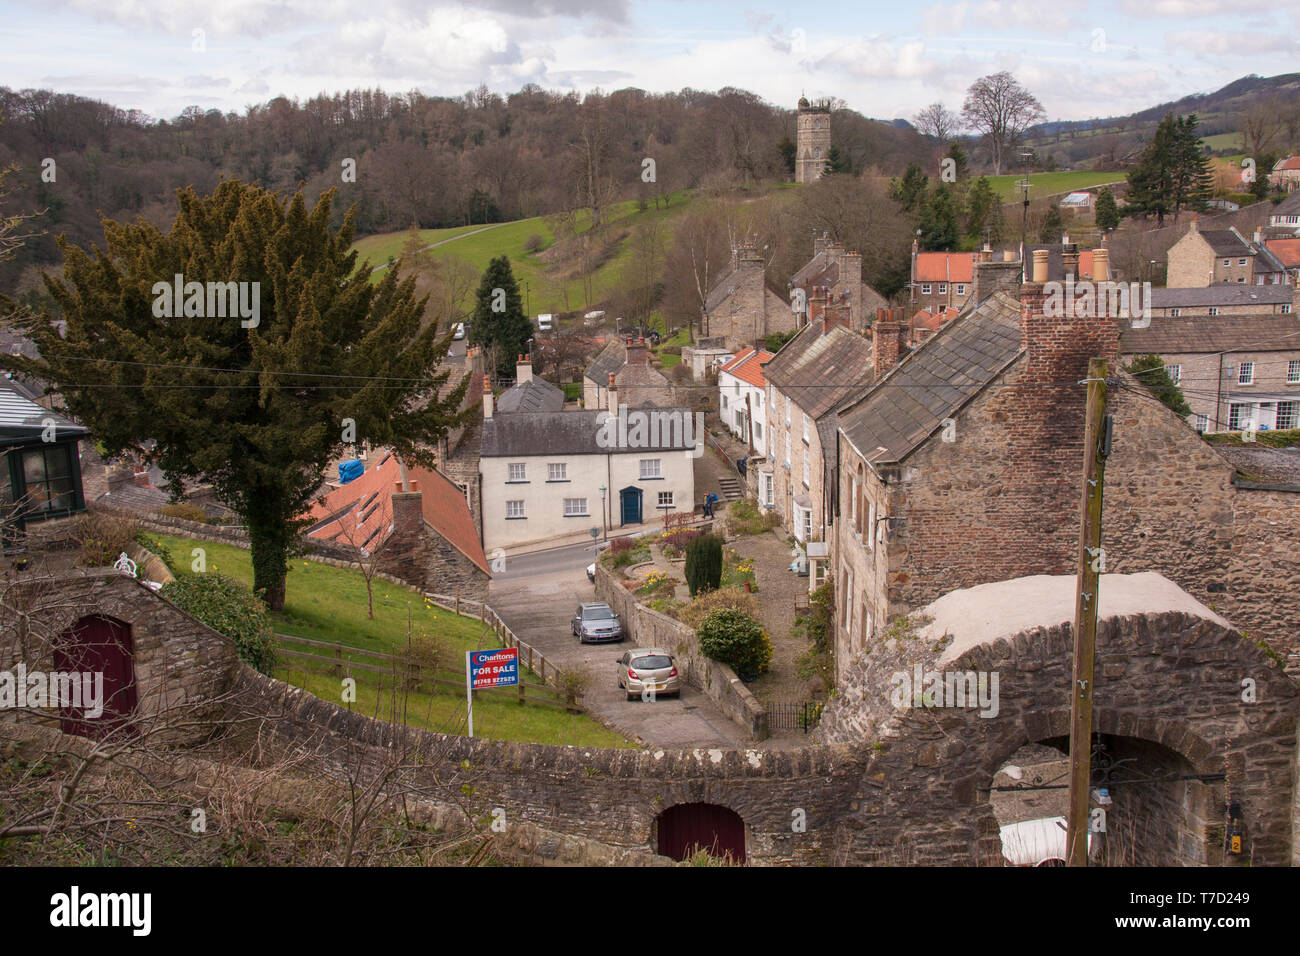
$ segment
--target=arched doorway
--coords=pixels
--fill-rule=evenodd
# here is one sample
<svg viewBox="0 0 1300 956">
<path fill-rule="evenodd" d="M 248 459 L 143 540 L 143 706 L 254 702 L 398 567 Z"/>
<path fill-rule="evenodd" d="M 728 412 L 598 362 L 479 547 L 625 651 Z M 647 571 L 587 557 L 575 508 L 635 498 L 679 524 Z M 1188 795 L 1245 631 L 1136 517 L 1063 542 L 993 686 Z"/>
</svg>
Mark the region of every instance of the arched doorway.
<svg viewBox="0 0 1300 956">
<path fill-rule="evenodd" d="M 78 707 L 60 702 L 61 729 L 65 733 L 101 740 L 119 729 L 129 734 L 137 705 L 137 697 L 130 625 L 113 618 L 93 615 L 82 618 L 62 633 L 54 651 L 55 671 L 77 675 L 89 675 L 94 686 L 102 686 L 101 711 L 96 717 L 90 702 L 83 699 L 83 706 Z"/>
<path fill-rule="evenodd" d="M 699 849 L 705 849 L 714 857 L 727 859 L 738 864 L 746 862 L 744 821 L 735 811 L 723 806 L 705 803 L 684 803 L 667 808 L 657 818 L 657 853 L 679 861 L 688 859 Z"/>
</svg>

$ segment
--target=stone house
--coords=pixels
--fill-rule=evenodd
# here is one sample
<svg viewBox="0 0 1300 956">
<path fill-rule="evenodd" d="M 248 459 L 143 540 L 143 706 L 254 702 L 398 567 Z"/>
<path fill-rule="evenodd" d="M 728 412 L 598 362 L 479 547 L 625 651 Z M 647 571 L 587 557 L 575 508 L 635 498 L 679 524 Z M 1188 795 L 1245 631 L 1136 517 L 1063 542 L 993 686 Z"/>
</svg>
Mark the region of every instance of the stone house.
<svg viewBox="0 0 1300 956">
<path fill-rule="evenodd" d="M 611 378 L 619 396 L 619 401 L 631 407 L 640 407 L 650 405 L 665 407 L 672 404 L 672 387 L 666 378 L 650 364 L 649 350 L 643 339 L 611 341 L 596 355 L 586 367 L 583 378 L 583 407 L 590 410 L 609 408 L 608 396 Z"/>
<path fill-rule="evenodd" d="M 1278 160 L 1274 165 L 1269 177 L 1270 185 L 1276 188 L 1282 189 L 1293 193 L 1300 184 L 1300 157 L 1288 156 Z"/>
<path fill-rule="evenodd" d="M 1151 289 L 1150 308 L 1152 317 L 1222 316 L 1300 313 L 1300 291 L 1296 286 L 1283 284 L 1257 285 L 1220 284 L 1200 287 L 1157 288 Z"/>
<path fill-rule="evenodd" d="M 1187 233 L 1169 249 L 1166 285 L 1170 287 L 1201 287 L 1223 283 L 1254 285 L 1282 284 L 1286 278 L 1286 269 L 1263 243 L 1262 232 L 1256 231 L 1254 240 L 1248 240 L 1234 227 L 1224 230 L 1200 230 L 1197 219 L 1189 221 Z"/>
<path fill-rule="evenodd" d="M 611 374 L 603 395 L 608 408 L 494 413 L 492 396 L 485 395 L 480 470 L 484 499 L 483 543 L 488 552 L 570 535 L 596 527 L 606 534 L 674 512 L 693 511 L 695 503 L 693 462 L 704 436 L 690 410 L 649 406 L 634 408 L 623 402 Z"/>
<path fill-rule="evenodd" d="M 808 323 L 808 301 L 815 288 L 829 289 L 829 298 L 836 300 L 846 296 L 850 309 L 849 328 L 854 331 L 864 331 L 869 319 L 888 304 L 883 296 L 862 280 L 862 263 L 860 254 L 855 251 L 847 251 L 842 243 L 824 236 L 814 239 L 814 253 L 812 258 L 791 277 L 790 284 L 790 297 L 798 325 L 802 326 Z M 794 289 L 802 290 L 802 297 L 794 295 Z"/>
<path fill-rule="evenodd" d="M 482 532 L 482 503 L 479 476 L 479 451 L 481 436 L 481 410 L 471 415 L 468 422 L 448 431 L 435 445 L 435 463 L 438 470 L 461 489 L 469 505 L 471 516 L 481 542 Z M 459 410 L 471 409 L 480 403 L 484 394 L 484 365 L 480 347 L 471 345 L 467 347 L 464 363 L 457 368 L 453 366 L 453 373 L 439 390 L 444 396 L 458 385 L 465 375 L 469 375 L 469 382 Z"/>
<path fill-rule="evenodd" d="M 1272 235 L 1293 236 L 1300 236 L 1300 194 L 1293 191 L 1292 195 L 1276 206 L 1270 213 L 1268 229 Z"/>
<path fill-rule="evenodd" d="M 1263 312 L 1215 317 L 1189 316 L 1153 320 L 1147 328 L 1122 327 L 1119 345 L 1126 362 L 1145 354 L 1158 354 L 1194 412 L 1187 420 L 1199 432 L 1240 431 L 1253 426 L 1261 430 L 1300 428 L 1300 315 Z"/>
<path fill-rule="evenodd" d="M 1285 654 L 1296 645 L 1293 624 L 1300 612 L 1300 485 L 1241 481 L 1236 467 L 1120 368 L 1120 321 L 1115 317 L 1050 317 L 1044 314 L 1045 262 L 1017 296 L 1002 289 L 928 339 L 838 414 L 838 466 L 833 564 L 837 606 L 836 659 L 840 672 L 887 622 L 926 605 L 950 590 L 1030 575 L 1073 573 L 1076 566 L 1084 404 L 1081 382 L 1093 355 L 1108 358 L 1112 381 L 1107 411 L 1114 419 L 1114 447 L 1107 464 L 1103 542 L 1108 572 L 1157 571 Z"/>
<path fill-rule="evenodd" d="M 308 541 L 375 554 L 377 568 L 424 590 L 485 600 L 491 571 L 465 495 L 461 487 L 437 470 L 404 465 L 394 453 L 381 453 L 376 463 L 353 481 L 331 488 L 311 505 L 308 515 L 314 522 L 306 534 Z"/>
<path fill-rule="evenodd" d="M 976 253 L 920 252 L 918 242 L 913 240 L 909 305 L 913 312 L 923 309 L 933 313 L 946 307 L 961 310 L 969 303 L 973 290 L 973 268 L 977 258 Z"/>
<path fill-rule="evenodd" d="M 719 416 L 724 425 L 735 435 L 750 446 L 753 454 L 761 457 L 766 455 L 768 426 L 766 398 L 767 385 L 762 366 L 774 356 L 769 351 L 746 348 L 718 369 Z"/>
<path fill-rule="evenodd" d="M 735 358 L 735 351 L 725 346 L 723 337 L 700 337 L 694 345 L 683 347 L 681 361 L 689 370 L 692 381 L 699 383 L 708 379 L 721 366 Z"/>
<path fill-rule="evenodd" d="M 753 243 L 745 243 L 732 249 L 731 261 L 711 286 L 702 308 L 701 327 L 703 336 L 722 339 L 723 345 L 734 352 L 746 346 L 762 347 L 768 335 L 777 332 L 788 332 L 796 329 L 796 317 L 780 293 L 767 279 L 764 258 Z"/>
<path fill-rule="evenodd" d="M 819 295 L 810 300 L 812 320 L 763 367 L 768 389 L 767 409 L 769 442 L 767 460 L 758 464 L 758 495 L 761 506 L 775 509 L 785 527 L 801 542 L 822 541 L 832 521 L 826 496 L 827 474 L 835 475 L 835 409 L 875 379 L 873 340 L 851 331 L 847 325 L 849 311 L 846 303 L 829 304 Z M 896 356 L 905 346 L 902 322 L 877 319 L 878 354 Z"/>
</svg>

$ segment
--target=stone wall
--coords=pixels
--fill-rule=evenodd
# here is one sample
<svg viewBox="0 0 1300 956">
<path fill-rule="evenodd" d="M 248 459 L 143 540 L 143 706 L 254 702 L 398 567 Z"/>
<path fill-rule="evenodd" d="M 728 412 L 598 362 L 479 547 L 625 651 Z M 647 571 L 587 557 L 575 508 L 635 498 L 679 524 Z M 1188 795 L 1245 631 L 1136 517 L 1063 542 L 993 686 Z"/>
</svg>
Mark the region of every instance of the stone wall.
<svg viewBox="0 0 1300 956">
<path fill-rule="evenodd" d="M 425 524 L 422 514 L 422 492 L 393 493 L 392 498 L 394 530 L 379 552 L 377 567 L 419 589 L 480 601 L 487 601 L 490 576 L 443 537 Z"/>
<path fill-rule="evenodd" d="M 632 646 L 661 647 L 674 654 L 679 671 L 689 685 L 705 694 L 755 741 L 766 739 L 769 734 L 768 717 L 761 705 L 730 667 L 703 655 L 694 630 L 671 617 L 641 605 L 616 577 L 597 562 L 596 596 L 608 604 L 620 617 Z"/>
<path fill-rule="evenodd" d="M 42 574 L 35 570 L 22 577 L 6 576 L 4 609 L 0 611 L 0 670 L 11 670 L 21 660 L 29 670 L 54 671 L 53 639 L 85 616 L 106 616 L 129 625 L 137 698 L 137 728 L 158 743 L 198 743 L 213 731 L 204 721 L 214 719 L 224 705 L 218 700 L 230 687 L 240 664 L 233 642 L 192 618 L 133 578 L 110 568 Z M 30 617 L 24 624 L 28 637 L 20 637 L 24 630 L 9 609 L 23 609 Z M 57 718 L 57 707 L 50 709 L 50 717 Z"/>
</svg>

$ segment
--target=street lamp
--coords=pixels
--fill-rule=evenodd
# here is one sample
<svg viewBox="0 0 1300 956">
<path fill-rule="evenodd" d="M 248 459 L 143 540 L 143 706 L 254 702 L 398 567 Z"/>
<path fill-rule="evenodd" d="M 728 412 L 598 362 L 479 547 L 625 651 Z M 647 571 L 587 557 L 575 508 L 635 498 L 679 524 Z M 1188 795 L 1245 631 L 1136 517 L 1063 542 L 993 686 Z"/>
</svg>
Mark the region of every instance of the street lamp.
<svg viewBox="0 0 1300 956">
<path fill-rule="evenodd" d="M 607 518 L 606 503 L 607 487 L 603 483 L 599 488 L 602 502 L 602 526 L 604 530 L 604 540 L 607 541 Z"/>
</svg>

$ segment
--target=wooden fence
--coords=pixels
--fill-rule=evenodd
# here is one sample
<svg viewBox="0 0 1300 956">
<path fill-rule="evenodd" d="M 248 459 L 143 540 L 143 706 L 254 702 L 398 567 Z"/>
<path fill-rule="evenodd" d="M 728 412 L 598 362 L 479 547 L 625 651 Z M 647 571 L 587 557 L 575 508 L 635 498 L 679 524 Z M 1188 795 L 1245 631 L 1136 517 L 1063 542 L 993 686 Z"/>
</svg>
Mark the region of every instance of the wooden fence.
<svg viewBox="0 0 1300 956">
<path fill-rule="evenodd" d="M 424 593 L 425 597 L 433 604 L 457 614 L 477 617 L 492 629 L 504 646 L 518 648 L 521 665 L 534 672 L 544 683 L 558 690 L 562 671 L 539 650 L 520 640 L 490 606 L 483 602 L 466 600 L 453 596 Z"/>
<path fill-rule="evenodd" d="M 439 686 L 454 688 L 462 694 L 465 690 L 465 679 L 449 680 L 436 676 L 437 671 L 425 667 L 405 656 L 384 653 L 332 642 L 317 641 L 285 634 L 276 634 L 280 653 L 283 657 L 328 666 L 338 678 L 349 676 L 353 670 L 392 676 L 395 681 L 404 680 L 409 688 L 427 687 L 434 691 Z M 521 682 L 513 687 L 491 688 L 486 690 L 507 693 L 513 690 L 520 704 L 530 704 L 570 709 L 554 688 Z M 521 650 L 521 664 L 529 660 Z M 308 650 L 298 650 L 294 647 L 304 647 Z M 455 669 L 443 668 L 444 673 Z"/>
</svg>

